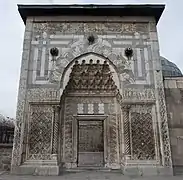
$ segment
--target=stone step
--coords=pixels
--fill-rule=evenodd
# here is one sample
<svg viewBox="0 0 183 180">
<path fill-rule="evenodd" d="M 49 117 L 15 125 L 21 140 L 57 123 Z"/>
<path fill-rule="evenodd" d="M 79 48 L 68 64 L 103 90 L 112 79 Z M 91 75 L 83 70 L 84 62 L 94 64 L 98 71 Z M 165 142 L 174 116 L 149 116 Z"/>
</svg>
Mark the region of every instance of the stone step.
<svg viewBox="0 0 183 180">
<path fill-rule="evenodd" d="M 120 170 L 113 170 L 109 168 L 103 167 L 93 167 L 87 166 L 89 167 L 80 167 L 68 169 L 64 169 L 65 172 L 81 172 L 88 171 L 92 171 L 99 172 L 97 171 L 104 172 L 109 172 L 122 173 L 122 171 Z"/>
<path fill-rule="evenodd" d="M 183 166 L 175 166 L 173 172 L 174 170 L 174 175 L 183 175 Z"/>
<path fill-rule="evenodd" d="M 174 175 L 183 175 L 183 170 L 177 170 L 175 171 L 174 169 Z"/>
</svg>

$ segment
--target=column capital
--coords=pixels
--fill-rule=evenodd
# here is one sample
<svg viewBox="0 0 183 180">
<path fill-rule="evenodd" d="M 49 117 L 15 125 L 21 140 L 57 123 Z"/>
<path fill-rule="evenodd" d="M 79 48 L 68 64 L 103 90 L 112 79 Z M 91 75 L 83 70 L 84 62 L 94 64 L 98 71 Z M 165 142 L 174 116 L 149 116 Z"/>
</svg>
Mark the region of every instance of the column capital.
<svg viewBox="0 0 183 180">
<path fill-rule="evenodd" d="M 60 108 L 60 105 L 52 105 L 52 108 L 55 110 L 60 110 L 61 106 Z"/>
</svg>

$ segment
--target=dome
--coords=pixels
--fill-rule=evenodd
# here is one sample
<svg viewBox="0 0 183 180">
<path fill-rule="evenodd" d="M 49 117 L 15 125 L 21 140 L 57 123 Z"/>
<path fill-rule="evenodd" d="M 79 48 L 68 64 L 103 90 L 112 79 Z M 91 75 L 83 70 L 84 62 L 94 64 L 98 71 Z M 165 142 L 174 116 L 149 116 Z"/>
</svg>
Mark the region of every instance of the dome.
<svg viewBox="0 0 183 180">
<path fill-rule="evenodd" d="M 164 77 L 172 77 L 183 76 L 181 71 L 180 70 L 176 65 L 165 58 L 163 57 L 161 57 L 162 71 Z"/>
</svg>

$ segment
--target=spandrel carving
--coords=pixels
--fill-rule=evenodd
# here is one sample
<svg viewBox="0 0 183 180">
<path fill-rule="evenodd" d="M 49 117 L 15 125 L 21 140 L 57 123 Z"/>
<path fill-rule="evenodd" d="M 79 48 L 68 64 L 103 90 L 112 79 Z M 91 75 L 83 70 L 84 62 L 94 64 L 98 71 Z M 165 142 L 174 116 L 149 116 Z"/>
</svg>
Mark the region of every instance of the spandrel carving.
<svg viewBox="0 0 183 180">
<path fill-rule="evenodd" d="M 94 44 L 87 46 L 85 43 L 85 39 L 80 40 L 72 44 L 68 50 L 64 53 L 60 53 L 61 55 L 56 59 L 56 63 L 52 65 L 52 70 L 51 72 L 49 81 L 53 83 L 59 83 L 61 79 L 63 71 L 64 68 L 75 58 L 76 58 L 81 55 L 85 56 L 87 52 L 88 53 L 99 54 L 107 55 L 103 58 L 109 58 L 116 66 L 118 71 L 121 75 L 122 76 L 121 81 L 125 82 L 126 84 L 130 84 L 135 82 L 133 73 L 131 69 L 130 61 L 127 61 L 123 56 L 121 52 L 115 51 L 107 41 L 99 38 L 97 38 Z M 99 49 L 103 50 L 99 53 L 98 51 Z M 66 55 L 71 54 L 68 56 Z M 92 68 L 92 66 L 89 67 Z M 85 52 L 84 54 L 82 53 Z"/>
</svg>

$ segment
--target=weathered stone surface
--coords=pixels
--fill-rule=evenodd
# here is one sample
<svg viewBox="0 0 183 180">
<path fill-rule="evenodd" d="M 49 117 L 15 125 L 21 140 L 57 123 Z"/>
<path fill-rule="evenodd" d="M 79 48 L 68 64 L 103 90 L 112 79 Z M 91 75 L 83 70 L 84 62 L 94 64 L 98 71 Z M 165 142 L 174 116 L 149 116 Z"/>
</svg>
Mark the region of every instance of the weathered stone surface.
<svg viewBox="0 0 183 180">
<path fill-rule="evenodd" d="M 7 144 L 7 148 L 5 145 L 1 146 L 0 144 L 0 171 L 9 171 L 10 169 L 11 164 L 12 150 L 12 146 L 8 145 Z"/>
</svg>

